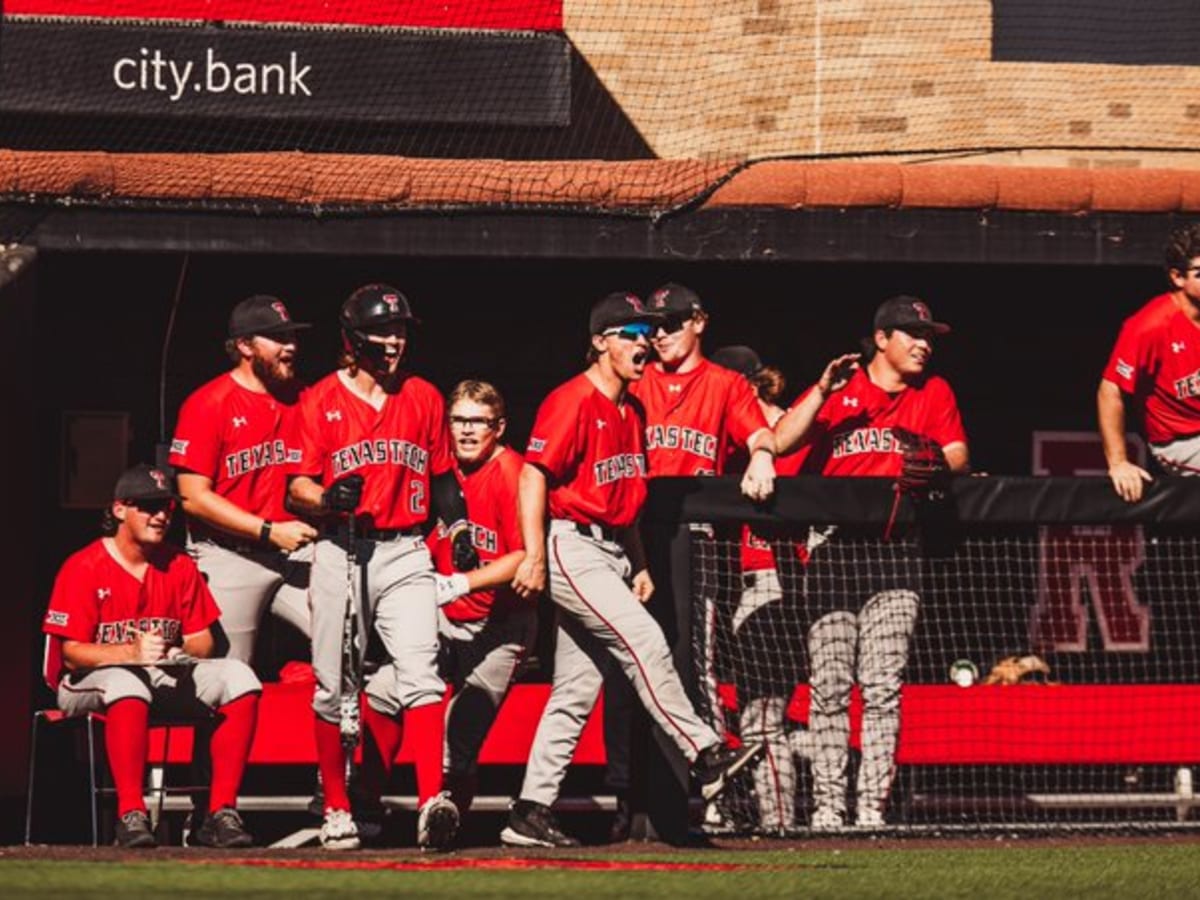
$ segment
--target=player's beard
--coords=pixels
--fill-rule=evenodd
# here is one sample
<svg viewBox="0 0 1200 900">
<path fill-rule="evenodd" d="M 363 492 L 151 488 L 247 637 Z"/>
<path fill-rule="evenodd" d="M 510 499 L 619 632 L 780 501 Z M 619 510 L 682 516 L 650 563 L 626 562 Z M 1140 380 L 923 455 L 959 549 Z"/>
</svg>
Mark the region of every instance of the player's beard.
<svg viewBox="0 0 1200 900">
<path fill-rule="evenodd" d="M 251 368 L 256 377 L 268 388 L 283 388 L 289 386 L 294 378 L 294 362 L 285 362 L 277 358 L 272 360 L 256 354 L 251 360 Z"/>
</svg>

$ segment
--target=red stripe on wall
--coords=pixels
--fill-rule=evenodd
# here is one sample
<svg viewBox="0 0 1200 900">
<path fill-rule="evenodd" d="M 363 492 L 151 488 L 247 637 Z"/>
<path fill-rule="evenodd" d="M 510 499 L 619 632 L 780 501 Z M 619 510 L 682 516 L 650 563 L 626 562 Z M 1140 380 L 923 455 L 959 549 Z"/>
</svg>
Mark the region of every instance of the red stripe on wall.
<svg viewBox="0 0 1200 900">
<path fill-rule="evenodd" d="M 288 23 L 512 30 L 562 31 L 562 0 L 492 0 L 484 4 L 473 0 L 290 0 L 286 4 L 270 0 L 6 0 L 3 6 L 5 15 L 88 17 L 107 19 L 154 19 L 204 21 Z"/>
</svg>

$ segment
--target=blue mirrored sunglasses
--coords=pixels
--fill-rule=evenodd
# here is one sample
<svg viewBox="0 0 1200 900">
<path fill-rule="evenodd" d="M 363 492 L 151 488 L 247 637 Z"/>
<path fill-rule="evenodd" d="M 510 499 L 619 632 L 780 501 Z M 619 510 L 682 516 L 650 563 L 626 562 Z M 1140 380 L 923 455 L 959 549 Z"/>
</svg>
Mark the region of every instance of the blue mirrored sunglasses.
<svg viewBox="0 0 1200 900">
<path fill-rule="evenodd" d="M 625 340 L 633 341 L 642 338 L 650 339 L 656 327 L 646 322 L 632 322 L 624 325 L 606 329 L 601 333 L 605 336 L 617 336 Z"/>
</svg>

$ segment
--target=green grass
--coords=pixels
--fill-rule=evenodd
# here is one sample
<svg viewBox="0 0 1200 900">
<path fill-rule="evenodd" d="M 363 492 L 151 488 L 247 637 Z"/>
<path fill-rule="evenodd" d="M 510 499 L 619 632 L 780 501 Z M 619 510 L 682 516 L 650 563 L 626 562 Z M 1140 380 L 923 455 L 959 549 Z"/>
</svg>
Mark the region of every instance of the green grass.
<svg viewBox="0 0 1200 900">
<path fill-rule="evenodd" d="M 1000 844 L 969 848 L 906 848 L 837 850 L 695 851 L 607 857 L 593 853 L 584 858 L 739 864 L 746 867 L 733 871 L 604 871 L 461 869 L 438 871 L 303 870 L 212 863 L 196 864 L 179 859 L 140 863 L 0 859 L 0 896 L 7 898 L 32 896 L 133 898 L 356 896 L 400 896 L 407 898 L 589 898 L 685 897 L 689 900 L 732 896 L 744 900 L 890 897 L 1049 900 L 1120 897 L 1192 897 L 1200 895 L 1200 846 L 1193 843 L 1150 843 L 1071 846 Z M 353 862 L 357 856 L 346 853 L 335 860 Z"/>
</svg>

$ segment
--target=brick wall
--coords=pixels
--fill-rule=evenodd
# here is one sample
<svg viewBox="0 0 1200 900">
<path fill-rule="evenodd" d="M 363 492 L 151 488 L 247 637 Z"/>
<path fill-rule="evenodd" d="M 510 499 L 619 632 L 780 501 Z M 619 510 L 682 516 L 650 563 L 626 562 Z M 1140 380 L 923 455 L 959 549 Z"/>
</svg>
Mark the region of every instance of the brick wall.
<svg viewBox="0 0 1200 900">
<path fill-rule="evenodd" d="M 761 156 L 785 154 L 911 153 L 910 158 L 925 158 L 925 151 L 974 151 L 962 160 L 1026 165 L 1192 167 L 1200 161 L 1200 112 L 1200 67 L 995 62 L 991 61 L 991 0 L 913 0 L 907 3 L 861 0 L 566 0 L 565 31 L 658 155 L 665 157 Z M 980 153 L 979 148 L 1012 148 L 1006 152 Z"/>
</svg>

